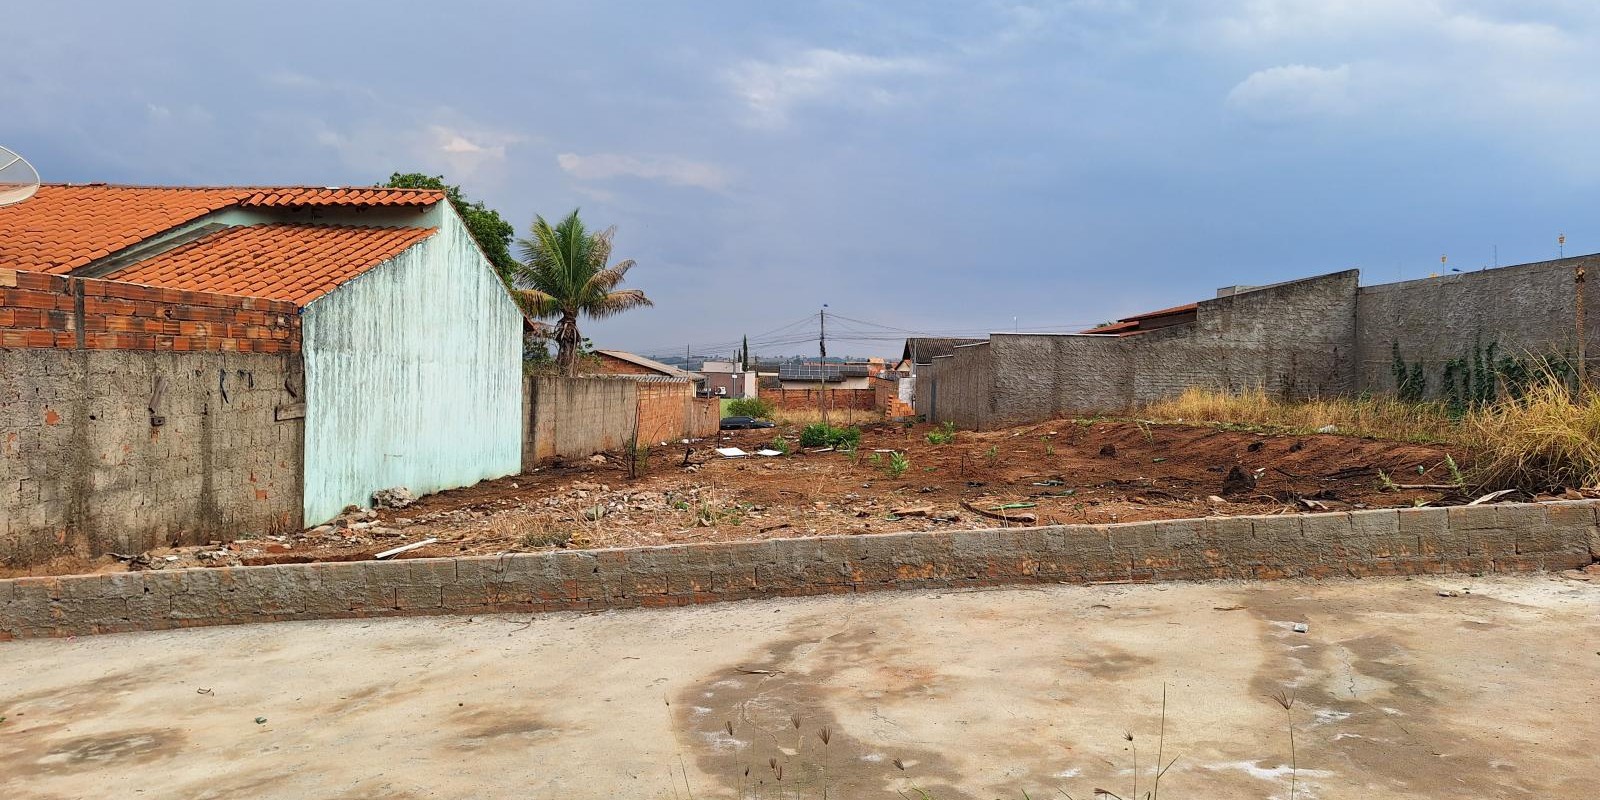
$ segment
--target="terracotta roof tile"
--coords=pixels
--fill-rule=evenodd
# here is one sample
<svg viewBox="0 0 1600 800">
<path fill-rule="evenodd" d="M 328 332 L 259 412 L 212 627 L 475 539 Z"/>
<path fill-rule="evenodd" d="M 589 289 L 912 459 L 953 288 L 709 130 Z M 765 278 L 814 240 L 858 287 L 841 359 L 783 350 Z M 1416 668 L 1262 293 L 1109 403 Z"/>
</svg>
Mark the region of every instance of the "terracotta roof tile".
<svg viewBox="0 0 1600 800">
<path fill-rule="evenodd" d="M 33 198 L 20 204 L 0 208 L 0 267 L 61 274 L 169 229 L 236 203 L 241 193 L 235 189 L 170 189 L 44 185 Z"/>
<path fill-rule="evenodd" d="M 107 275 L 107 279 L 168 288 L 268 298 L 304 305 L 343 283 L 393 257 L 436 232 L 431 228 L 332 226 L 296 224 L 264 224 L 228 228 Z"/>
<path fill-rule="evenodd" d="M 1142 323 L 1195 312 L 1198 307 L 1198 303 L 1190 303 L 1119 319 L 1117 321 L 1081 331 L 1086 334 L 1112 334 L 1123 336 L 1145 333 L 1160 326 L 1146 326 Z"/>
<path fill-rule="evenodd" d="M 445 196 L 442 191 L 423 189 L 393 189 L 377 187 L 320 188 L 305 187 L 301 188 L 274 188 L 257 190 L 239 202 L 244 207 L 366 206 L 428 206 L 443 200 Z"/>
<path fill-rule="evenodd" d="M 269 208 L 321 207 L 428 206 L 444 200 L 444 193 L 436 190 L 389 189 L 372 187 L 330 188 L 306 187 L 141 187 L 98 184 L 78 185 L 46 184 L 28 202 L 0 208 L 0 267 L 63 274 L 168 230 L 229 207 Z"/>
</svg>

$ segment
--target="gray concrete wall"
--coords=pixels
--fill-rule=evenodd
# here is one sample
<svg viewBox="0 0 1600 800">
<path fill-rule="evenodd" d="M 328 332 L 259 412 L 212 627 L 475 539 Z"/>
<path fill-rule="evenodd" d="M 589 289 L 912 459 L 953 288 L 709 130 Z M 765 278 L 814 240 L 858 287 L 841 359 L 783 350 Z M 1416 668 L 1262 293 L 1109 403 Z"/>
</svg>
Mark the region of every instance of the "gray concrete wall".
<svg viewBox="0 0 1600 800">
<path fill-rule="evenodd" d="M 1358 298 L 1357 329 L 1358 389 L 1375 392 L 1393 392 L 1397 386 L 1393 370 L 1395 345 L 1406 364 L 1422 364 L 1426 397 L 1439 399 L 1444 393 L 1444 366 L 1453 359 L 1473 360 L 1475 349 L 1493 344 L 1499 356 L 1577 356 L 1575 269 L 1582 267 L 1588 272 L 1585 283 L 1587 354 L 1591 372 L 1600 367 L 1600 256 L 1586 256 L 1360 288 Z"/>
<path fill-rule="evenodd" d="M 1177 331 L 1187 331 L 1186 325 L 1132 337 L 993 334 L 994 411 L 989 418 L 990 427 L 1003 427 L 1076 414 L 1127 409 L 1133 401 L 1135 359 L 1132 354 L 1137 339 L 1152 337 L 1170 340 Z"/>
<path fill-rule="evenodd" d="M 933 357 L 930 364 L 918 366 L 915 381 L 916 390 L 913 396 L 912 406 L 916 414 L 930 420 L 939 419 L 938 403 L 939 381 L 945 364 L 949 363 L 952 357 Z"/>
<path fill-rule="evenodd" d="M 522 464 L 524 471 L 554 458 L 581 458 L 597 453 L 624 450 L 634 433 L 639 402 L 638 384 L 625 378 L 582 378 L 524 377 Z"/>
<path fill-rule="evenodd" d="M 1036 582 L 1139 582 L 1173 580 L 1309 578 L 1573 569 L 1591 564 L 1600 553 L 1596 512 L 1600 501 L 1192 519 L 1104 525 L 805 538 L 592 551 L 563 551 L 440 559 L 323 563 L 0 580 L 0 639 L 304 619 L 423 614 L 574 610 L 681 605 L 761 597 L 901 589 L 978 587 Z"/>
<path fill-rule="evenodd" d="M 1357 271 L 1345 271 L 1200 302 L 1195 321 L 1134 336 L 1106 336 L 994 333 L 987 346 L 963 347 L 938 370 L 939 408 L 931 418 L 973 428 L 993 428 L 1045 420 L 1064 415 L 1121 411 L 1175 395 L 1192 386 L 1232 390 L 1260 388 L 1292 398 L 1349 392 L 1354 385 Z"/>
<path fill-rule="evenodd" d="M 111 552 L 134 553 L 173 542 L 189 544 L 298 529 L 301 525 L 302 409 L 285 384 L 300 381 L 299 354 L 38 349 L 0 350 L 0 544 L 0 565 L 17 568 L 62 556 L 91 557 Z M 151 411 L 158 378 L 165 384 Z M 153 414 L 164 418 L 164 424 L 152 425 Z"/>
<path fill-rule="evenodd" d="M 940 405 L 947 415 L 941 417 L 939 421 L 949 421 L 962 428 L 983 429 L 995 411 L 991 343 L 957 346 L 950 357 L 938 357 L 936 361 L 941 361 L 939 383 Z"/>
</svg>

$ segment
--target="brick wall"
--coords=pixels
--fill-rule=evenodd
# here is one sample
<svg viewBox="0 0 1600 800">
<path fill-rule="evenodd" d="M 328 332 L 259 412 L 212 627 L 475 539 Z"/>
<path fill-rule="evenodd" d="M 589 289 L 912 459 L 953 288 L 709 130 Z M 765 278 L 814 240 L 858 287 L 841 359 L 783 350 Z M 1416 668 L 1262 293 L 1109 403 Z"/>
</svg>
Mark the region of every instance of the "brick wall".
<svg viewBox="0 0 1600 800">
<path fill-rule="evenodd" d="M 266 353 L 299 352 L 299 308 L 287 302 L 149 287 L 113 281 L 76 278 L 0 269 L 0 347 L 164 351 L 204 351 Z"/>
<path fill-rule="evenodd" d="M 304 407 L 298 312 L 294 305 L 256 299 L 159 289 L 115 282 L 0 270 L 0 508 L 0 565 L 18 570 L 63 557 L 90 558 L 110 552 L 133 553 L 173 542 L 193 544 L 248 533 L 269 534 L 300 527 Z"/>
<path fill-rule="evenodd" d="M 649 446 L 665 442 L 675 442 L 685 437 L 692 411 L 691 404 L 696 396 L 693 384 L 686 382 L 668 383 L 642 382 L 637 385 L 638 423 L 638 444 Z"/>
<path fill-rule="evenodd" d="M 1600 555 L 1595 501 L 1193 519 L 1122 524 L 805 538 L 592 551 L 560 551 L 489 556 L 178 570 L 0 581 L 0 639 L 84 634 L 285 620 L 431 614 L 581 610 L 680 605 L 752 598 L 899 589 L 957 588 L 1036 583 L 1142 582 L 1176 580 L 1309 578 L 1551 570 L 1585 567 Z"/>
<path fill-rule="evenodd" d="M 759 398 L 771 402 L 775 408 L 786 410 L 817 409 L 825 391 L 828 409 L 870 411 L 886 409 L 896 390 L 895 382 L 872 378 L 870 388 L 855 389 L 831 388 L 824 390 L 815 388 L 802 388 L 762 387 L 758 393 Z"/>
</svg>

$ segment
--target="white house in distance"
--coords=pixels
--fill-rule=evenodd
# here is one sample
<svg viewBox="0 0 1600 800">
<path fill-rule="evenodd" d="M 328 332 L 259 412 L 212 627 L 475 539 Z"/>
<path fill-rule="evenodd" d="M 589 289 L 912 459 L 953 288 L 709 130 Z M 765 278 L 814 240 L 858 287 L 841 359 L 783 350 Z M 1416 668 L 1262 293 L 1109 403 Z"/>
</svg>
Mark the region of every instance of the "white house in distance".
<svg viewBox="0 0 1600 800">
<path fill-rule="evenodd" d="M 291 302 L 300 308 L 304 375 L 303 525 L 331 520 L 347 505 L 367 505 L 375 490 L 403 485 L 419 495 L 519 472 L 521 444 L 521 314 L 442 191 L 379 188 L 251 187 L 149 187 L 57 184 L 42 186 L 35 198 L 0 210 L 0 264 L 11 269 Z"/>
</svg>

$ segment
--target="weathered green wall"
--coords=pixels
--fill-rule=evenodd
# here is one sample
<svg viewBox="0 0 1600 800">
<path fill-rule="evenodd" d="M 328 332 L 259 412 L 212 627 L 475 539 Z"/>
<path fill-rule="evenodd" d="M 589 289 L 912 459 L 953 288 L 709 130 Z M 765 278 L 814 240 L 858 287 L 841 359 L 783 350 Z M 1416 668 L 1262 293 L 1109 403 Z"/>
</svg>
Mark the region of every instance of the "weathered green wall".
<svg viewBox="0 0 1600 800">
<path fill-rule="evenodd" d="M 441 203 L 423 223 L 440 226 L 438 233 L 308 305 L 302 327 L 307 396 L 304 523 L 314 525 L 334 517 L 346 504 L 367 505 L 374 490 L 403 485 L 419 495 L 519 472 L 521 441 L 521 316 L 453 210 Z"/>
</svg>

